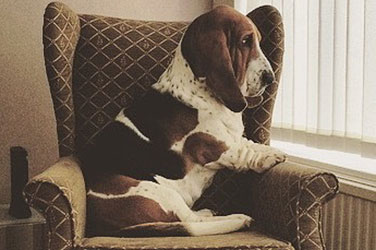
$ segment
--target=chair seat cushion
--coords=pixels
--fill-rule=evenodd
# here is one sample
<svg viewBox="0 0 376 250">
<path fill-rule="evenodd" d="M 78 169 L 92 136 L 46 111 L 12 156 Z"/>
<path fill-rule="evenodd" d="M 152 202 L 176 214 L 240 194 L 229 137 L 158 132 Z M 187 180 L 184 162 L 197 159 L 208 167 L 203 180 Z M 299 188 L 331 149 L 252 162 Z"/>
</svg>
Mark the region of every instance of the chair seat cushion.
<svg viewBox="0 0 376 250">
<path fill-rule="evenodd" d="M 256 250 L 277 249 L 289 250 L 294 249 L 289 242 L 279 240 L 261 233 L 255 230 L 249 230 L 251 231 L 238 232 L 222 235 L 209 236 L 191 237 L 166 237 L 144 238 L 126 238 L 104 237 L 95 237 L 83 239 L 80 245 L 77 249 L 87 250 L 124 249 L 130 250 L 141 249 L 223 249 L 252 249 Z"/>
</svg>

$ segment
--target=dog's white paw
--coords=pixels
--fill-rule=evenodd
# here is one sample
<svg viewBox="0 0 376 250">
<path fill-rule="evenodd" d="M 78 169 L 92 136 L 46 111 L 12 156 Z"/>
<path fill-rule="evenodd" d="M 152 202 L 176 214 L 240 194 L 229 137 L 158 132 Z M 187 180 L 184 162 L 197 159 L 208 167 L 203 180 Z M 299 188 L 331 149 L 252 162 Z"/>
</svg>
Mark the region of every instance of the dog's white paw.
<svg viewBox="0 0 376 250">
<path fill-rule="evenodd" d="M 268 149 L 264 151 L 259 153 L 260 154 L 258 158 L 259 158 L 257 162 L 256 166 L 253 170 L 257 172 L 257 173 L 261 173 L 273 167 L 279 163 L 286 161 L 287 157 L 287 154 L 277 149 L 270 147 L 268 147 Z"/>
<path fill-rule="evenodd" d="M 250 227 L 251 224 L 253 220 L 251 217 L 243 214 L 232 214 L 227 216 L 231 219 L 239 220 L 243 221 L 243 226 L 241 227 L 246 228 Z"/>
<path fill-rule="evenodd" d="M 211 217 L 215 215 L 215 212 L 209 209 L 200 209 L 202 210 L 194 211 L 194 213 L 198 216 L 207 217 Z"/>
</svg>

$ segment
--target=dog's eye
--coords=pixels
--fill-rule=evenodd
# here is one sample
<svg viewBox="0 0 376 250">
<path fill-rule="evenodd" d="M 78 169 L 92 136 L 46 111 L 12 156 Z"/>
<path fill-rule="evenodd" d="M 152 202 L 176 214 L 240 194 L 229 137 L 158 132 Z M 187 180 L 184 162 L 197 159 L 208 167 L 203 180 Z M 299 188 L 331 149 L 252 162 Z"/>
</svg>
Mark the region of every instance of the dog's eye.
<svg viewBox="0 0 376 250">
<path fill-rule="evenodd" d="M 241 45 L 250 46 L 252 43 L 252 35 L 248 35 L 244 37 L 241 42 L 243 44 Z"/>
</svg>

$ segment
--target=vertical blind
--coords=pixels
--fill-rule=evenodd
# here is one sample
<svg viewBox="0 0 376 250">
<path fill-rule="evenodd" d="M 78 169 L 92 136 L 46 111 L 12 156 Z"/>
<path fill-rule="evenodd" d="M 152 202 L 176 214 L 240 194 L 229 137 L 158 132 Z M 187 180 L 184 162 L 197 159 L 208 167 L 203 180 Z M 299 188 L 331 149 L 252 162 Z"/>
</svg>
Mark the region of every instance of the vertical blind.
<svg viewBox="0 0 376 250">
<path fill-rule="evenodd" d="M 313 134 L 346 138 L 372 144 L 376 143 L 376 0 L 254 0 L 242 1 L 235 1 L 235 7 L 244 14 L 264 4 L 272 5 L 279 9 L 283 17 L 285 33 L 285 52 L 280 89 L 277 97 L 272 126 L 278 128 Z"/>
</svg>

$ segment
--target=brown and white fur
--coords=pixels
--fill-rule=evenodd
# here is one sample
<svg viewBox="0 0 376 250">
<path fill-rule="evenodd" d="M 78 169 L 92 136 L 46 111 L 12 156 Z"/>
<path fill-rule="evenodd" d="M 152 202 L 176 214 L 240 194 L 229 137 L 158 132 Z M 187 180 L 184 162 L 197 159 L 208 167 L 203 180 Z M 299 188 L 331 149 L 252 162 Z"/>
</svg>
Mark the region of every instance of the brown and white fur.
<svg viewBox="0 0 376 250">
<path fill-rule="evenodd" d="M 247 107 L 247 97 L 259 97 L 267 86 L 275 79 L 270 65 L 259 46 L 260 35 L 255 25 L 246 17 L 228 7 L 219 7 L 196 19 L 188 28 L 169 66 L 145 98 L 126 110 L 122 110 L 113 123 L 106 127 L 98 137 L 94 146 L 79 154 L 88 186 L 88 216 L 98 229 L 95 234 L 131 236 L 188 235 L 196 236 L 228 233 L 249 226 L 252 220 L 248 215 L 236 214 L 224 216 L 215 216 L 208 210 L 194 211 L 190 208 L 211 183 L 216 172 L 222 168 L 229 168 L 235 171 L 243 171 L 252 170 L 260 173 L 285 160 L 285 154 L 271 147 L 254 143 L 243 137 L 242 111 Z"/>
</svg>

